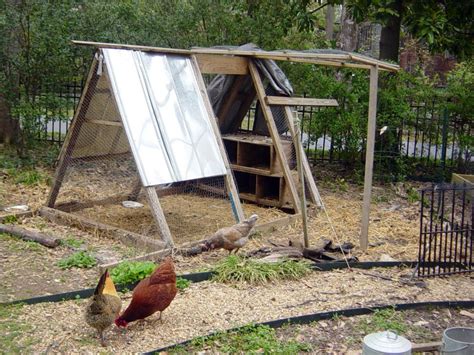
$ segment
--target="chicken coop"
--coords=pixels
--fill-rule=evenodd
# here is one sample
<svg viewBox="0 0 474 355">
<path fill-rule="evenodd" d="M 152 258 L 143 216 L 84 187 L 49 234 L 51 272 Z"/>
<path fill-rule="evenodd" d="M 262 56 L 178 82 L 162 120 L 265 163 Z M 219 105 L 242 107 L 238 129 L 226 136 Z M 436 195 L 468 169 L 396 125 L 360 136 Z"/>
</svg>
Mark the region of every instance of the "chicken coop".
<svg viewBox="0 0 474 355">
<path fill-rule="evenodd" d="M 297 150 L 302 151 L 292 106 L 334 106 L 338 104 L 334 99 L 294 98 L 291 85 L 274 60 L 287 60 L 316 64 L 353 67 L 371 70 L 371 93 L 369 107 L 368 167 L 364 200 L 370 200 L 371 164 L 375 131 L 375 107 L 378 70 L 397 70 L 397 66 L 357 55 L 338 51 L 266 52 L 249 45 L 237 48 L 196 48 L 188 50 L 75 41 L 76 44 L 93 46 L 97 48 L 80 101 L 60 154 L 53 183 L 46 206 L 40 210 L 43 215 L 56 221 L 114 234 L 123 240 L 152 251 L 205 238 L 220 228 L 231 225 L 254 213 L 259 216 L 259 228 L 266 228 L 300 218 L 303 199 L 316 206 L 321 206 L 321 200 L 305 154 L 297 165 Z M 250 129 L 240 130 L 250 105 L 257 100 L 257 109 Z M 207 88 L 202 74 L 213 75 Z"/>
</svg>

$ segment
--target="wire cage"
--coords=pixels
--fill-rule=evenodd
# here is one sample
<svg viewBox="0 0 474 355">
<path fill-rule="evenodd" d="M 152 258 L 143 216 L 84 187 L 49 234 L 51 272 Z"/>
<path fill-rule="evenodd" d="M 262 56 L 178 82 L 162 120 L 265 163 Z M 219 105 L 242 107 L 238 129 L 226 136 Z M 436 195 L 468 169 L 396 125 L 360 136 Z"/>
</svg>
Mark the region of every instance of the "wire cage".
<svg viewBox="0 0 474 355">
<path fill-rule="evenodd" d="M 474 271 L 473 258 L 473 246 L 474 242 L 473 227 L 474 205 L 473 207 L 474 187 L 466 184 L 440 184 L 421 190 L 419 251 L 418 262 L 418 276 L 423 277 L 447 275 Z"/>
</svg>

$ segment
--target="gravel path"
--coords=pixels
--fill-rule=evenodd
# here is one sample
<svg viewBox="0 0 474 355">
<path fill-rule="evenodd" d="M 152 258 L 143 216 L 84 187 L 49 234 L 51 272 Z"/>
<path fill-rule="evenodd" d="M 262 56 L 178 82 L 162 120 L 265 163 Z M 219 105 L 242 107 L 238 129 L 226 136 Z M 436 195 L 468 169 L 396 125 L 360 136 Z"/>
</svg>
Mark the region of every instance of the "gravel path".
<svg viewBox="0 0 474 355">
<path fill-rule="evenodd" d="M 410 269 L 373 269 L 369 271 L 352 270 L 341 270 L 323 273 L 315 272 L 298 281 L 290 281 L 259 286 L 221 284 L 208 281 L 192 285 L 184 293 L 180 293 L 170 307 L 163 314 L 163 324 L 156 320 L 156 316 L 145 322 L 131 323 L 125 337 L 113 329 L 108 331 L 109 346 L 105 349 L 100 346 L 93 330 L 84 324 L 83 313 L 86 301 L 81 300 L 50 304 L 41 304 L 23 307 L 14 319 L 0 319 L 0 321 L 7 321 L 29 324 L 30 328 L 15 339 L 18 344 L 33 344 L 28 350 L 36 352 L 71 353 L 69 352 L 94 353 L 106 351 L 112 353 L 129 353 L 147 351 L 219 330 L 223 330 L 253 322 L 257 322 L 317 312 L 347 308 L 387 304 L 441 300 L 468 300 L 474 298 L 474 286 L 471 278 L 464 275 L 427 280 L 417 285 L 407 285 L 398 281 L 399 277 L 411 273 Z M 368 272 L 393 278 L 389 280 L 363 274 Z M 129 303 L 129 294 L 124 296 L 124 308 Z"/>
</svg>

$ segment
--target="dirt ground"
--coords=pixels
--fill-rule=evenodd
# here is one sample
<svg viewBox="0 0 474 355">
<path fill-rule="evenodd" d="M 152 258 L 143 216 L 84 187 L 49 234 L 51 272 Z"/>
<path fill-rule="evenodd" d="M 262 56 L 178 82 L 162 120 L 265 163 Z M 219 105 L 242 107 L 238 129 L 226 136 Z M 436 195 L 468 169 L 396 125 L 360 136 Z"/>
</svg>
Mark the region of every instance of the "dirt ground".
<svg viewBox="0 0 474 355">
<path fill-rule="evenodd" d="M 466 275 L 440 279 L 431 279 L 421 283 L 405 283 L 402 276 L 409 274 L 409 269 L 372 269 L 369 276 L 365 271 L 340 270 L 329 272 L 314 272 L 299 280 L 280 282 L 258 286 L 246 284 L 230 285 L 209 281 L 193 284 L 176 298 L 170 306 L 163 314 L 163 324 L 158 321 L 154 315 L 148 321 L 132 323 L 127 329 L 126 335 L 118 333 L 114 327 L 107 332 L 109 343 L 107 348 L 101 348 L 94 329 L 84 326 L 83 315 L 87 300 L 77 300 L 55 303 L 46 303 L 14 308 L 5 313 L 0 322 L 9 326 L 24 327 L 24 331 L 11 335 L 11 348 L 16 347 L 25 352 L 33 351 L 38 352 L 68 353 L 72 352 L 89 353 L 133 353 L 147 351 L 213 332 L 220 331 L 255 322 L 259 322 L 318 312 L 357 307 L 366 307 L 399 303 L 444 300 L 469 300 L 474 293 L 473 279 Z M 130 300 L 130 292 L 123 295 L 123 309 L 127 306 Z"/>
<path fill-rule="evenodd" d="M 322 238 L 330 239 L 337 243 L 351 242 L 356 246 L 352 252 L 360 261 L 378 260 L 382 257 L 397 260 L 416 260 L 418 249 L 418 201 L 410 201 L 407 191 L 421 186 L 416 184 L 374 186 L 371 210 L 371 220 L 368 251 L 362 252 L 358 247 L 359 239 L 363 187 L 346 181 L 336 175 L 331 169 L 318 172 L 318 186 L 326 208 L 327 214 L 322 210 L 311 210 L 309 229 L 310 243 L 315 243 Z M 0 239 L 0 266 L 5 272 L 5 276 L 1 281 L 0 301 L 4 301 L 80 289 L 94 284 L 98 274 L 97 268 L 62 270 L 56 266 L 58 261 L 75 252 L 74 248 L 62 246 L 53 250 L 19 241 L 1 234 Z M 30 217 L 17 222 L 23 227 L 51 234 L 63 239 L 75 239 L 84 242 L 79 249 L 89 251 L 99 259 L 99 264 L 118 261 L 145 253 L 124 245 L 118 241 L 105 238 L 73 228 L 56 225 L 40 217 Z M 4 177 L 0 182 L 0 206 L 26 204 L 33 210 L 40 207 L 46 200 L 49 189 L 45 181 L 50 179 L 28 186 Z M 244 253 L 268 245 L 270 241 L 274 243 L 286 244 L 289 238 L 302 238 L 302 227 L 300 221 L 291 225 L 281 226 L 270 232 L 257 233 L 239 253 Z M 224 251 L 214 251 L 191 258 L 176 257 L 177 273 L 186 273 L 207 270 L 228 254 Z M 108 213 L 102 215 L 107 223 L 118 225 L 124 224 L 142 226 L 153 224 L 153 218 L 149 215 L 134 219 L 130 217 L 140 213 L 135 210 L 116 207 L 113 213 Z M 245 214 L 259 213 L 263 222 L 284 216 L 282 211 L 272 208 L 265 209 L 249 204 L 244 204 Z M 202 234 L 183 239 L 175 235 L 175 244 L 183 243 L 202 238 Z M 84 210 L 87 217 L 98 218 L 101 208 Z M 211 221 L 205 233 L 211 233 L 219 227 Z M 186 228 L 188 223 L 181 223 L 187 218 L 178 218 L 177 221 Z M 46 176 L 52 172 L 42 171 L 42 175 Z M 0 211 L 0 217 L 8 213 Z M 184 199 L 181 203 L 190 203 Z M 21 283 L 13 282 L 22 279 Z M 330 224 L 334 226 L 335 234 Z M 170 215 L 170 219 L 176 218 Z"/>
</svg>

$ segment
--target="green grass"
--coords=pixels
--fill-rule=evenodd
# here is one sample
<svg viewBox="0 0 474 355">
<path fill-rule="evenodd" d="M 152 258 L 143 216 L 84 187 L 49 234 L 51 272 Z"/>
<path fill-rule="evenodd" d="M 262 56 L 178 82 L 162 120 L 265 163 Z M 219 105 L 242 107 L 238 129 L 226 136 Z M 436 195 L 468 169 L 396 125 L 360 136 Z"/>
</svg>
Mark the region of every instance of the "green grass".
<svg viewBox="0 0 474 355">
<path fill-rule="evenodd" d="M 6 239 L 9 240 L 8 249 L 14 252 L 25 251 L 35 252 L 39 252 L 44 251 L 44 248 L 38 243 L 31 241 L 27 241 L 13 235 L 12 235 L 5 233 L 0 233 L 0 238 Z"/>
<path fill-rule="evenodd" d="M 217 264 L 214 270 L 215 274 L 212 279 L 219 282 L 232 283 L 247 282 L 253 284 L 260 284 L 285 279 L 298 279 L 310 272 L 310 267 L 308 263 L 289 260 L 273 263 L 258 262 L 254 260 L 241 258 L 235 255 L 231 255 Z"/>
<path fill-rule="evenodd" d="M 408 330 L 408 326 L 407 326 L 402 313 L 396 311 L 392 308 L 386 308 L 388 309 L 376 310 L 371 318 L 360 320 L 356 327 L 357 328 L 367 334 L 380 331 L 391 330 L 395 331 L 399 334 L 405 334 Z"/>
<path fill-rule="evenodd" d="M 111 276 L 114 283 L 119 284 L 130 284 L 138 281 L 150 275 L 156 268 L 156 264 L 150 261 L 145 261 L 127 262 L 129 261 L 121 263 L 110 272 Z"/>
<path fill-rule="evenodd" d="M 311 351 L 311 347 L 309 344 L 293 341 L 283 341 L 278 339 L 274 330 L 268 326 L 261 326 L 249 325 L 237 331 L 219 333 L 213 336 L 196 338 L 187 346 L 175 347 L 168 352 L 171 354 L 196 353 L 204 349 L 213 353 L 224 353 L 228 354 L 243 353 L 247 353 L 251 354 L 262 353 L 294 354 L 294 353 Z"/>
<path fill-rule="evenodd" d="M 8 169 L 8 173 L 13 179 L 16 184 L 22 184 L 28 186 L 39 185 L 47 180 L 47 176 L 41 172 L 37 170 L 26 170 Z"/>
<path fill-rule="evenodd" d="M 72 237 L 70 237 L 63 240 L 61 240 L 61 244 L 65 246 L 73 248 L 77 248 L 81 247 L 84 243 L 84 241 L 76 239 Z"/>
<path fill-rule="evenodd" d="M 24 335 L 32 330 L 32 326 L 24 323 L 17 319 L 21 312 L 23 305 L 19 304 L 14 305 L 0 305 L 0 336 L 1 352 L 2 354 L 23 353 L 29 353 L 32 351 L 31 346 L 38 341 Z"/>
<path fill-rule="evenodd" d="M 60 260 L 56 265 L 62 269 L 67 269 L 75 267 L 78 268 L 90 268 L 94 267 L 97 263 L 96 259 L 86 252 L 81 251 L 73 254 L 65 258 Z"/>
</svg>

